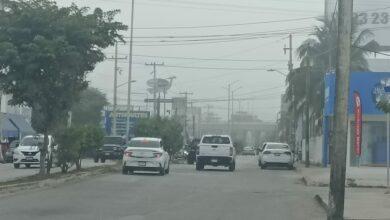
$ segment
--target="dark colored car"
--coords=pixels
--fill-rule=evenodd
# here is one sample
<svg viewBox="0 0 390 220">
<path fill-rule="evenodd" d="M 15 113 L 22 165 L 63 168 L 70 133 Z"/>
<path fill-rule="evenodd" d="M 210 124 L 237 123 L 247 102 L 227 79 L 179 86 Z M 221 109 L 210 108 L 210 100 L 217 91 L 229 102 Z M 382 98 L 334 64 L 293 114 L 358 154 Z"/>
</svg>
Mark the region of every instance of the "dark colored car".
<svg viewBox="0 0 390 220">
<path fill-rule="evenodd" d="M 102 163 L 104 163 L 106 159 L 122 159 L 126 143 L 125 139 L 120 136 L 108 136 L 104 137 L 104 145 L 96 151 L 94 159 L 95 163 L 99 161 L 99 158 Z"/>
<path fill-rule="evenodd" d="M 13 155 L 15 148 L 17 148 L 19 145 L 19 140 L 15 140 L 11 142 L 8 149 L 7 150 L 5 154 L 5 159 L 7 163 L 12 163 L 13 161 Z"/>
<path fill-rule="evenodd" d="M 200 139 L 196 138 L 189 143 L 189 144 L 187 148 L 187 152 L 186 157 L 188 165 L 189 164 L 194 164 L 194 163 L 196 160 L 196 152 L 198 148 L 198 144 L 200 143 Z"/>
</svg>

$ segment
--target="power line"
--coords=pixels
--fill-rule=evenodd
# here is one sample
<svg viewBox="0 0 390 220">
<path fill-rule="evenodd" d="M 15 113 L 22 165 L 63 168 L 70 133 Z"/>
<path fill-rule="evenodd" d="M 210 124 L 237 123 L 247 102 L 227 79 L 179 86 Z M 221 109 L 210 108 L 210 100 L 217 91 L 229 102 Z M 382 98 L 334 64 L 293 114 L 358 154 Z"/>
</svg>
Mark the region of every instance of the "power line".
<svg viewBox="0 0 390 220">
<path fill-rule="evenodd" d="M 173 26 L 157 27 L 159 26 L 153 27 L 139 27 L 134 29 L 147 29 L 145 30 L 154 29 L 191 29 L 210 28 L 226 27 L 243 26 L 251 25 L 262 24 L 279 23 L 286 22 L 299 21 L 313 19 L 317 18 L 315 17 L 304 17 L 302 18 L 291 19 L 273 20 L 266 21 L 250 22 L 243 23 L 223 24 L 216 25 L 190 26 Z"/>
<path fill-rule="evenodd" d="M 259 36 L 264 35 L 279 34 L 283 33 L 284 35 L 286 32 L 297 31 L 311 30 L 314 28 L 312 26 L 308 27 L 290 28 L 265 31 L 255 32 L 238 33 L 224 34 L 219 34 L 199 35 L 172 35 L 152 36 L 138 36 L 133 38 L 166 38 L 170 39 L 179 38 L 205 38 L 226 37 L 233 37 L 242 36 L 246 37 L 251 36 Z M 129 37 L 125 37 L 123 38 L 127 38 Z"/>
<path fill-rule="evenodd" d="M 279 59 L 228 59 L 210 58 L 190 57 L 169 56 L 149 55 L 141 54 L 137 54 L 132 56 L 139 57 L 153 58 L 166 59 L 170 59 L 189 60 L 210 61 L 233 62 L 284 62 L 287 60 Z M 108 53 L 106 54 L 110 54 L 112 53 Z M 120 55 L 124 55 L 126 54 L 122 54 Z"/>
<path fill-rule="evenodd" d="M 236 68 L 218 67 L 200 66 L 191 66 L 173 65 L 164 65 L 164 67 L 173 68 L 191 69 L 201 69 L 218 70 L 224 70 L 241 71 L 255 71 L 262 70 L 266 70 L 269 68 Z M 141 64 L 139 63 L 133 63 L 139 65 Z M 142 63 L 141 65 L 143 65 Z"/>
</svg>

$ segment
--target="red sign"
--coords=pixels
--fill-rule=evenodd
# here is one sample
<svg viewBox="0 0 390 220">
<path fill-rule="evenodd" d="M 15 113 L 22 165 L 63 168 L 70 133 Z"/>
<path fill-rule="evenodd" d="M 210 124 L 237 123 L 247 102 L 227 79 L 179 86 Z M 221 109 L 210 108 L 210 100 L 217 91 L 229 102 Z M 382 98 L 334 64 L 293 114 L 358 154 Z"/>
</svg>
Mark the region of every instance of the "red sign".
<svg viewBox="0 0 390 220">
<path fill-rule="evenodd" d="M 358 92 L 354 92 L 354 100 L 355 106 L 354 110 L 355 116 L 355 154 L 359 156 L 361 155 L 361 151 L 362 135 L 362 108 L 360 95 Z"/>
</svg>

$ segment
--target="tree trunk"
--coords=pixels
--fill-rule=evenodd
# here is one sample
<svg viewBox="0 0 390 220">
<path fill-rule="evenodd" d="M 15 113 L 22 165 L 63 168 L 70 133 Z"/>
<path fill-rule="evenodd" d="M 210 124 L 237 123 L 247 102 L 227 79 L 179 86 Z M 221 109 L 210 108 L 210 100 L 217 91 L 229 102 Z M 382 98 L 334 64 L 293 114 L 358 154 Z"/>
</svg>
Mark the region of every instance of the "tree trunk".
<svg viewBox="0 0 390 220">
<path fill-rule="evenodd" d="M 81 155 L 79 155 L 79 157 L 76 162 L 76 170 L 79 171 L 81 170 Z"/>
<path fill-rule="evenodd" d="M 42 176 L 44 176 L 46 174 L 45 163 L 47 153 L 48 145 L 48 135 L 46 130 L 44 133 L 44 142 L 42 148 L 40 150 L 40 170 L 39 174 Z"/>
<path fill-rule="evenodd" d="M 52 161 L 53 151 L 53 144 L 52 142 L 50 146 L 48 146 L 48 148 L 50 147 L 50 152 L 47 163 L 47 174 L 51 174 L 50 173 L 52 166 L 53 159 Z"/>
</svg>

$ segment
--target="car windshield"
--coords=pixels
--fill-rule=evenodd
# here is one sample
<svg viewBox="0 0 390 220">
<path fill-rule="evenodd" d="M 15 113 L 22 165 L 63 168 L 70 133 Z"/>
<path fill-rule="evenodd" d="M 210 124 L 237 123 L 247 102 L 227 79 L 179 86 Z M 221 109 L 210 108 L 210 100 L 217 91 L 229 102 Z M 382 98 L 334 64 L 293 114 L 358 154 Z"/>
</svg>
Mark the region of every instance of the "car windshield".
<svg viewBox="0 0 390 220">
<path fill-rule="evenodd" d="M 33 136 L 35 137 L 26 137 L 22 139 L 20 146 L 38 146 L 43 145 L 44 141 L 43 137 Z"/>
<path fill-rule="evenodd" d="M 266 147 L 266 149 L 289 149 L 289 146 L 285 144 L 267 144 Z"/>
<path fill-rule="evenodd" d="M 228 137 L 216 136 L 207 136 L 203 138 L 202 143 L 207 144 L 230 144 L 230 139 Z"/>
<path fill-rule="evenodd" d="M 122 145 L 125 143 L 125 139 L 124 139 L 121 137 L 104 137 L 104 144 Z"/>
<path fill-rule="evenodd" d="M 144 148 L 160 148 L 161 146 L 160 142 L 159 141 L 149 140 L 131 140 L 129 144 L 129 147 Z"/>
</svg>

